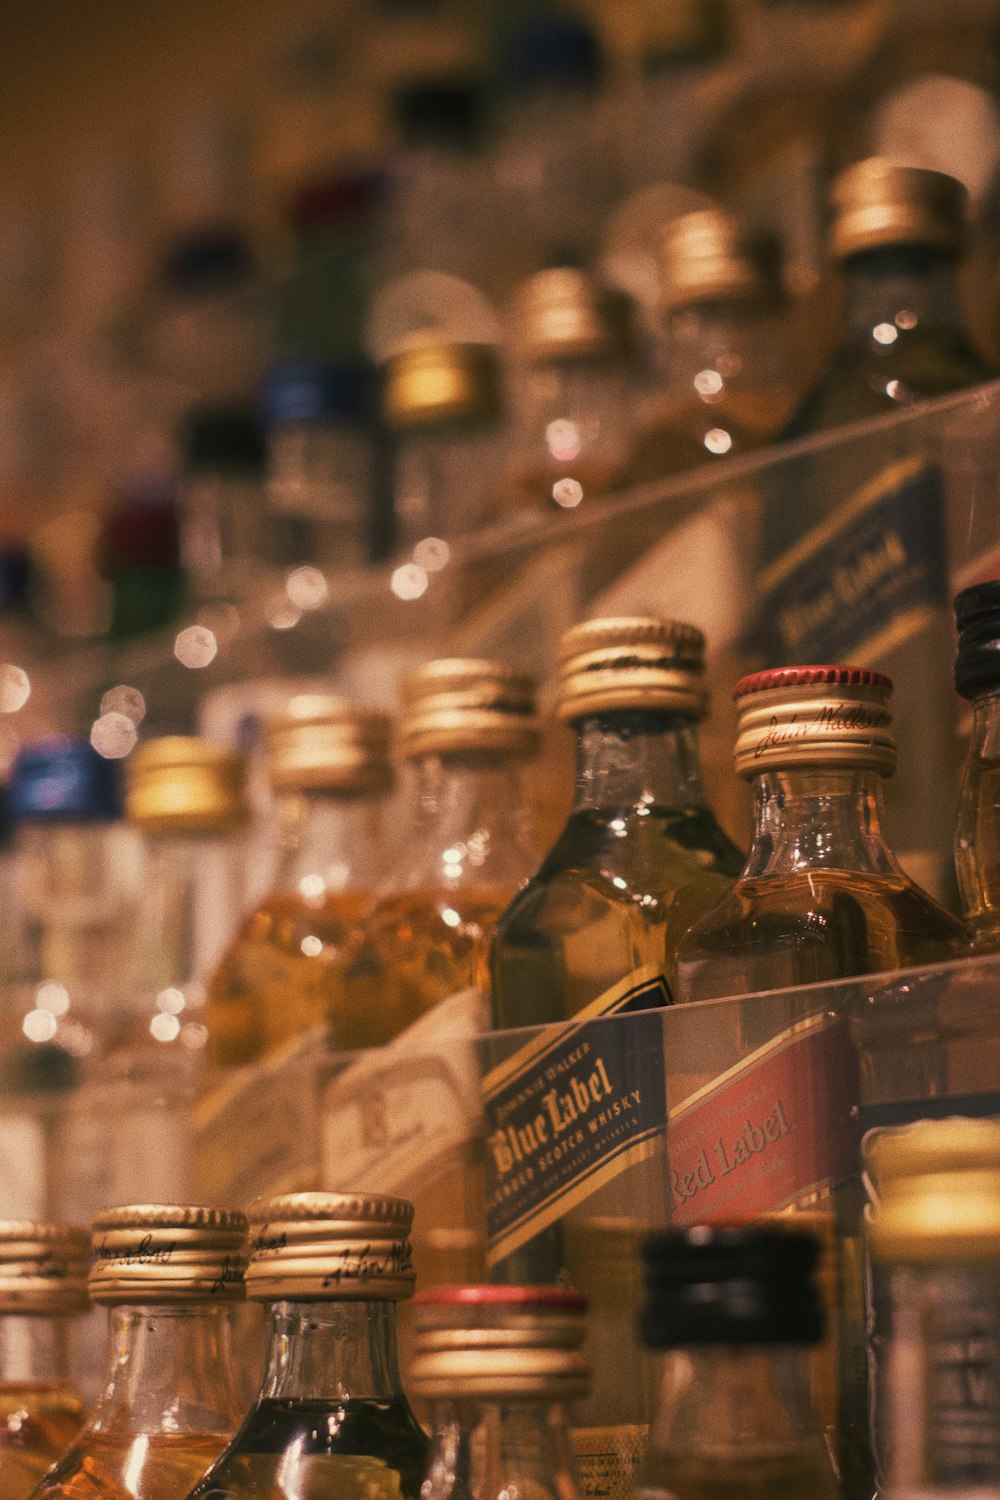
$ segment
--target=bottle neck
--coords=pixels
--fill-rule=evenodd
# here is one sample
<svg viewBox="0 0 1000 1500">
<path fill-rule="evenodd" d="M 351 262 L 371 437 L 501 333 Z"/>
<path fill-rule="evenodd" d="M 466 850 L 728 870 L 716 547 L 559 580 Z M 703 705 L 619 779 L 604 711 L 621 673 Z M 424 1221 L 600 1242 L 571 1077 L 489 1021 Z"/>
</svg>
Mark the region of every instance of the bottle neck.
<svg viewBox="0 0 1000 1500">
<path fill-rule="evenodd" d="M 706 800 L 701 775 L 696 720 L 679 714 L 624 711 L 589 717 L 577 723 L 577 759 L 574 810 L 628 810 L 640 813 L 651 807 L 704 807 Z"/>
<path fill-rule="evenodd" d="M 567 1415 L 561 1403 L 525 1400 L 514 1402 L 452 1400 L 435 1402 L 432 1413 L 432 1440 L 424 1500 L 466 1500 L 473 1492 L 484 1500 L 495 1500 L 504 1495 L 529 1494 L 553 1500 L 574 1500 L 578 1492 Z"/>
<path fill-rule="evenodd" d="M 900 335 L 924 327 L 961 329 L 961 322 L 956 283 L 956 263 L 952 257 L 914 247 L 874 251 L 849 258 L 843 268 L 847 297 L 846 321 L 850 335 L 872 339 L 881 347 L 889 348 Z"/>
<path fill-rule="evenodd" d="M 321 899 L 324 895 L 353 890 L 370 891 L 384 875 L 384 845 L 380 799 L 324 793 L 289 794 L 280 799 L 279 811 L 284 853 L 277 883 L 287 889 L 296 889 L 308 899 Z"/>
<path fill-rule="evenodd" d="M 651 1455 L 714 1448 L 727 1453 L 742 1447 L 749 1462 L 755 1448 L 780 1449 L 815 1442 L 823 1446 L 822 1428 L 810 1396 L 809 1349 L 800 1346 L 726 1345 L 692 1346 L 669 1353 L 662 1362 L 660 1399 L 650 1437 Z"/>
<path fill-rule="evenodd" d="M 414 761 L 415 816 L 399 882 L 402 886 L 426 885 L 449 888 L 459 885 L 515 888 L 530 875 L 537 861 L 521 761 L 480 754 L 430 755 Z"/>
<path fill-rule="evenodd" d="M 996 784 L 1000 761 L 1000 686 L 974 699 L 969 749 L 964 768 L 958 811 L 955 848 L 956 870 L 964 911 L 977 944 L 995 949 L 1000 943 L 1000 812 L 997 805 Z"/>
<path fill-rule="evenodd" d="M 70 1318 L 6 1314 L 0 1317 L 0 1385 L 69 1383 L 71 1344 Z"/>
<path fill-rule="evenodd" d="M 788 875 L 800 871 L 825 868 L 899 877 L 902 873 L 883 837 L 881 824 L 883 815 L 882 778 L 873 770 L 837 767 L 807 767 L 761 773 L 754 779 L 753 836 L 746 866 L 740 878 Z"/>
<path fill-rule="evenodd" d="M 109 1363 L 105 1387 L 95 1407 L 90 1424 L 92 1431 L 105 1431 L 125 1426 L 139 1433 L 230 1432 L 241 1415 L 241 1402 L 232 1376 L 229 1306 L 191 1304 L 180 1306 L 136 1306 L 111 1308 L 109 1315 Z"/>
<path fill-rule="evenodd" d="M 307 1302 L 278 1301 L 268 1307 L 265 1373 L 261 1393 L 263 1399 L 302 1400 L 392 1400 L 401 1397 L 396 1334 L 396 1304 L 375 1299 Z"/>
</svg>

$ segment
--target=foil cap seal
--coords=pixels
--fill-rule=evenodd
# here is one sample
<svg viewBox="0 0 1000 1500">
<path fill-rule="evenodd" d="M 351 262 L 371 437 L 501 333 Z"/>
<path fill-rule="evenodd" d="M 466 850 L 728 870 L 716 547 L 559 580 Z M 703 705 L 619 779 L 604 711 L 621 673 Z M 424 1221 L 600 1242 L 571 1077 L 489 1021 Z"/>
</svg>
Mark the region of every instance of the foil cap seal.
<svg viewBox="0 0 1000 1500">
<path fill-rule="evenodd" d="M 67 1223 L 0 1220 L 0 1314 L 51 1316 L 75 1315 L 86 1311 L 88 1304 L 87 1277 L 90 1260 L 90 1236 L 84 1227 Z"/>
<path fill-rule="evenodd" d="M 415 1350 L 409 1373 L 415 1393 L 429 1400 L 455 1397 L 503 1400 L 570 1401 L 588 1395 L 591 1369 L 583 1352 L 586 1302 L 577 1292 L 558 1286 L 462 1286 L 438 1288 L 418 1294 L 414 1302 L 416 1326 Z"/>
<path fill-rule="evenodd" d="M 1000 688 L 1000 580 L 989 580 L 970 586 L 959 593 L 953 602 L 959 636 L 955 668 L 955 683 L 958 693 L 969 701 Z"/>
<path fill-rule="evenodd" d="M 414 1211 L 411 1203 L 395 1197 L 313 1192 L 259 1198 L 247 1209 L 251 1227 L 250 1260 L 246 1275 L 247 1293 L 254 1300 L 403 1300 L 412 1296 L 415 1278 L 408 1238 Z"/>
<path fill-rule="evenodd" d="M 627 305 L 622 297 L 601 286 L 587 272 L 571 267 L 555 267 L 539 271 L 521 286 L 515 299 L 517 345 L 528 362 L 539 362 L 593 358 L 612 358 L 624 353 L 627 343 Z"/>
<path fill-rule="evenodd" d="M 269 779 L 274 792 L 325 792 L 350 796 L 373 796 L 385 793 L 392 787 L 391 740 L 391 720 L 386 713 L 352 704 L 341 698 L 319 694 L 302 694 L 292 698 L 279 710 L 265 717 L 264 731 Z"/>
<path fill-rule="evenodd" d="M 107 1305 L 178 1304 L 193 1302 L 228 1302 L 243 1299 L 247 1248 L 247 1217 L 238 1210 L 197 1205 L 135 1205 L 103 1210 L 93 1217 L 94 1260 L 89 1282 L 91 1300 Z"/>
<path fill-rule="evenodd" d="M 539 747 L 540 730 L 535 701 L 536 684 L 532 677 L 498 661 L 472 658 L 445 658 L 428 662 L 411 674 L 403 684 L 404 709 L 400 723 L 401 751 L 409 760 L 432 754 L 475 753 L 506 757 L 531 757 Z"/>
<path fill-rule="evenodd" d="M 874 1258 L 888 1263 L 933 1264 L 1000 1260 L 1000 1170 L 994 1166 L 992 1170 L 944 1171 L 890 1178 L 884 1183 L 877 1210 L 869 1221 L 869 1241 Z"/>
<path fill-rule="evenodd" d="M 238 830 L 250 821 L 251 810 L 246 791 L 247 765 L 243 755 L 195 736 L 169 736 L 144 742 L 135 748 L 126 763 L 126 816 L 145 835 L 221 835 Z"/>
<path fill-rule="evenodd" d="M 779 294 L 776 267 L 764 241 L 753 234 L 741 219 L 723 210 L 705 209 L 684 214 L 666 224 L 661 234 L 660 255 L 661 306 L 668 310 L 719 300 L 750 301 L 777 301 Z"/>
<path fill-rule="evenodd" d="M 830 233 L 830 251 L 836 261 L 867 251 L 890 247 L 919 246 L 955 255 L 961 251 L 965 235 L 967 193 L 960 181 L 942 172 L 900 165 L 878 157 L 862 160 L 845 169 L 834 181 L 831 190 L 833 217 Z"/>
<path fill-rule="evenodd" d="M 737 774 L 749 779 L 762 772 L 795 767 L 844 767 L 874 770 L 885 776 L 892 774 L 897 756 L 889 703 L 893 683 L 882 673 L 863 668 L 836 666 L 806 666 L 775 669 L 756 673 L 739 681 L 733 690 L 739 714 L 735 758 Z"/>
<path fill-rule="evenodd" d="M 385 417 L 390 427 L 399 431 L 451 423 L 471 424 L 490 421 L 499 415 L 501 408 L 501 375 L 497 351 L 490 345 L 440 341 L 404 349 L 389 360 L 385 369 L 384 402 Z"/>
<path fill-rule="evenodd" d="M 555 713 L 568 724 L 593 715 L 623 711 L 652 711 L 676 713 L 699 719 L 707 713 L 708 695 L 704 680 L 704 636 L 700 630 L 686 623 L 649 617 L 626 617 L 586 621 L 569 629 L 560 639 Z"/>
</svg>

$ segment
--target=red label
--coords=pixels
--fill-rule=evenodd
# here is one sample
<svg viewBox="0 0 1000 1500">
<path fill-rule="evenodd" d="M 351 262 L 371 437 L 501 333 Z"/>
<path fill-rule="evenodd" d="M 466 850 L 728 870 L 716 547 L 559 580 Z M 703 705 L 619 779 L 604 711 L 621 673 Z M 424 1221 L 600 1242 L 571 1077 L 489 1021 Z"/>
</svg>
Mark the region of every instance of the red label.
<svg viewBox="0 0 1000 1500">
<path fill-rule="evenodd" d="M 748 1221 L 780 1210 L 855 1174 L 859 1168 L 858 1061 L 845 1018 L 823 1014 L 794 1025 L 672 1111 L 668 1119 L 667 1148 L 672 1223 L 678 1226 L 701 1222 Z"/>
</svg>

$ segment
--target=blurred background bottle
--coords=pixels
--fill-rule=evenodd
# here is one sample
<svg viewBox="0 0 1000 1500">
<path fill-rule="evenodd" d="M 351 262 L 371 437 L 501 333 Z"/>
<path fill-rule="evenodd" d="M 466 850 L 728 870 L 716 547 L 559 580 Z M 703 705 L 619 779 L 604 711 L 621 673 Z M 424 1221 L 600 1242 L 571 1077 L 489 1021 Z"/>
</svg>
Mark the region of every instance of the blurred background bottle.
<svg viewBox="0 0 1000 1500">
<path fill-rule="evenodd" d="M 1000 722 L 1000 671 L 996 662 L 1000 636 L 1000 582 L 976 584 L 960 593 L 954 602 L 959 641 L 955 667 L 956 689 L 972 706 L 972 722 L 959 799 L 955 846 L 955 861 L 963 909 L 973 946 L 980 951 L 994 951 L 1000 944 Z"/>
</svg>

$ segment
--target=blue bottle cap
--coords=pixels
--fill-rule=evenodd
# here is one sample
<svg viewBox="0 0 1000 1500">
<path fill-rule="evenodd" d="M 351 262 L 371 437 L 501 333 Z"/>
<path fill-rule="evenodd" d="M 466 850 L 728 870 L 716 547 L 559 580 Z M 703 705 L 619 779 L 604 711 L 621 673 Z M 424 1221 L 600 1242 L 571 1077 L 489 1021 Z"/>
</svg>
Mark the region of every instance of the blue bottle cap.
<svg viewBox="0 0 1000 1500">
<path fill-rule="evenodd" d="M 9 813 L 13 822 L 57 822 L 112 821 L 122 817 L 123 801 L 119 761 L 104 758 L 85 740 L 72 737 L 54 736 L 29 744 L 20 752 L 14 763 L 8 796 Z"/>
<path fill-rule="evenodd" d="M 253 253 L 247 236 L 239 229 L 205 227 L 180 234 L 167 246 L 161 265 L 162 280 L 170 291 L 182 294 L 196 294 L 207 291 L 230 288 L 246 280 L 254 270 Z"/>
<path fill-rule="evenodd" d="M 592 29 L 576 17 L 555 13 L 526 20 L 515 29 L 507 39 L 503 70 L 506 82 L 515 89 L 532 89 L 540 84 L 597 86 L 601 78 L 603 63 L 598 39 Z"/>
<path fill-rule="evenodd" d="M 347 356 L 340 359 L 287 361 L 274 366 L 266 378 L 261 397 L 261 408 L 265 423 L 270 426 L 294 422 L 321 422 L 328 419 L 336 422 L 363 423 L 370 415 L 372 404 L 373 370 L 363 359 Z"/>
</svg>

